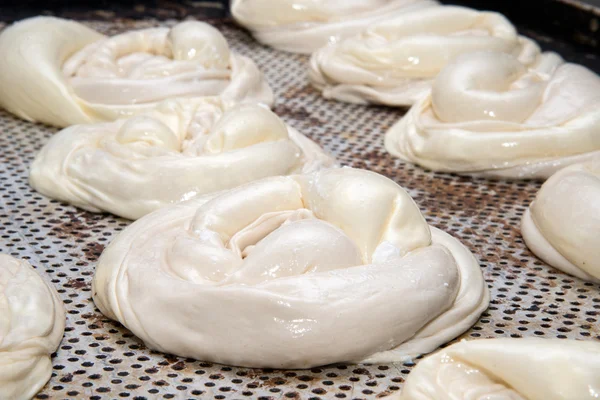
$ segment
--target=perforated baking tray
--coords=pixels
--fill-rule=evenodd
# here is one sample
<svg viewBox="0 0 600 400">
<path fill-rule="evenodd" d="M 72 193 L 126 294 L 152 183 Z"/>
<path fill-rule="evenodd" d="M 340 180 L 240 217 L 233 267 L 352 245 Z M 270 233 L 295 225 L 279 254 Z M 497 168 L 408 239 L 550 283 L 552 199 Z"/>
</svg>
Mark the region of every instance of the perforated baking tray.
<svg viewBox="0 0 600 400">
<path fill-rule="evenodd" d="M 376 399 L 399 391 L 413 364 L 383 365 L 342 365 L 291 371 L 236 368 L 180 358 L 150 351 L 125 328 L 101 315 L 92 302 L 90 287 L 95 265 L 102 250 L 129 222 L 107 214 L 92 214 L 41 196 L 28 187 L 28 168 L 36 153 L 56 130 L 47 126 L 25 122 L 0 111 L 0 251 L 29 260 L 41 273 L 49 276 L 65 302 L 68 318 L 64 340 L 53 360 L 55 373 L 37 399 L 85 398 L 94 400 L 126 398 L 139 399 L 173 398 L 240 399 Z M 387 154 L 382 145 L 384 132 L 403 114 L 404 110 L 350 105 L 325 100 L 309 85 L 305 76 L 306 57 L 277 52 L 258 45 L 243 31 L 226 21 L 215 21 L 234 49 L 254 59 L 264 71 L 276 93 L 277 101 L 275 111 L 289 123 L 312 138 L 346 165 L 373 170 L 387 176 L 406 188 L 421 208 L 429 223 L 461 239 L 476 255 L 491 291 L 492 303 L 477 324 L 462 337 L 470 338 L 503 337 L 538 337 L 589 340 L 600 340 L 600 287 L 568 276 L 547 267 L 529 252 L 520 236 L 520 219 L 541 183 L 492 181 L 432 173 L 404 163 Z M 114 22 L 89 22 L 90 26 L 108 34 L 115 34 L 124 30 L 172 24 L 176 21 L 121 21 Z"/>
</svg>

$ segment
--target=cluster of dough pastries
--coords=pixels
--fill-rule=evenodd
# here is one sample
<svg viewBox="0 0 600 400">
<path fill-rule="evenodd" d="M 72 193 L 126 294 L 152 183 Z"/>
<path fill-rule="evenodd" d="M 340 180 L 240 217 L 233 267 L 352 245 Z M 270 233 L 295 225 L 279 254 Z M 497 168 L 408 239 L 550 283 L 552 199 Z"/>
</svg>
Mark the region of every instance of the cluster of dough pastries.
<svg viewBox="0 0 600 400">
<path fill-rule="evenodd" d="M 584 341 L 530 338 L 532 339 L 485 339 L 460 342 L 442 350 L 420 361 L 409 375 L 397 400 L 587 400 L 597 399 L 600 395 L 600 342 Z"/>
<path fill-rule="evenodd" d="M 559 169 L 571 164 L 588 160 L 600 156 L 600 77 L 583 66 L 565 62 L 555 53 L 544 53 L 532 66 L 526 67 L 516 58 L 508 54 L 495 52 L 477 52 L 459 56 L 438 74 L 430 94 L 415 104 L 405 116 L 386 133 L 385 148 L 393 155 L 435 171 L 466 173 L 511 178 L 546 178 Z"/>
<path fill-rule="evenodd" d="M 30 183 L 38 192 L 94 212 L 107 211 L 136 221 L 119 235 L 101 256 L 93 281 L 93 299 L 103 314 L 125 325 L 152 349 L 185 357 L 245 367 L 306 368 L 339 362 L 395 363 L 428 353 L 466 331 L 489 305 L 489 292 L 476 259 L 456 238 L 428 225 L 410 196 L 391 180 L 369 171 L 341 168 L 315 144 L 269 111 L 274 95 L 252 60 L 232 52 L 220 32 L 206 23 L 187 21 L 170 28 L 152 28 L 106 37 L 76 22 L 40 16 L 14 24 L 0 34 L 0 86 L 0 106 L 21 117 L 66 128 L 51 138 L 31 166 Z M 600 144 L 596 137 L 600 120 L 600 77 L 583 67 L 566 62 L 519 35 L 502 15 L 456 7 L 443 7 L 429 0 L 232 0 L 232 15 L 263 43 L 292 52 L 311 53 L 310 80 L 327 97 L 349 102 L 415 106 L 385 136 L 389 152 L 433 170 L 511 177 L 546 177 L 564 166 L 597 157 Z M 541 340 L 484 340 L 458 343 L 420 362 L 405 386 L 400 399 L 585 399 L 600 391 L 599 344 Z M 45 383 L 51 374 L 50 354 L 58 347 L 64 330 L 64 312 L 57 296 L 26 263 L 0 255 L 0 384 L 10 398 L 31 398 Z M 594 201 L 600 194 L 600 165 L 596 162 L 575 165 L 556 174 L 544 185 L 523 220 L 523 236 L 531 249 L 550 264 L 584 279 L 600 281 L 595 240 L 600 234 L 600 214 Z M 554 367 L 567 365 L 568 373 Z"/>
<path fill-rule="evenodd" d="M 534 42 L 519 35 L 513 25 L 501 14 L 490 12 L 482 12 L 462 7 L 445 6 L 430 8 L 390 17 L 371 25 L 358 35 L 320 49 L 313 53 L 310 61 L 309 76 L 311 83 L 321 91 L 324 97 L 355 103 L 376 103 L 397 106 L 411 106 L 430 91 L 433 80 L 446 64 L 460 54 L 483 50 L 502 52 L 514 56 L 525 65 L 535 62 L 539 54 L 539 47 Z"/>
<path fill-rule="evenodd" d="M 107 211 L 126 218 L 135 219 L 166 205 L 193 197 L 232 188 L 265 177 L 307 172 L 334 165 L 335 161 L 323 152 L 320 147 L 286 124 L 269 110 L 261 106 L 245 104 L 227 108 L 221 100 L 204 100 L 193 101 L 165 101 L 153 111 L 142 115 L 107 123 L 72 126 L 53 136 L 36 157 L 31 167 L 30 182 L 32 187 L 41 193 L 91 211 Z"/>
<path fill-rule="evenodd" d="M 515 27 L 501 14 L 460 7 L 415 2 L 405 5 L 396 13 L 383 11 L 385 7 L 395 5 L 394 1 L 327 2 L 314 0 L 292 0 L 281 2 L 266 0 L 237 0 L 232 3 L 232 12 L 240 24 L 248 27 L 260 41 L 281 49 L 311 53 L 308 75 L 311 82 L 327 98 L 360 104 L 373 103 L 395 106 L 412 106 L 411 110 L 386 134 L 385 145 L 390 154 L 432 170 L 513 178 L 547 178 L 560 168 L 598 156 L 600 125 L 600 77 L 582 66 L 564 62 L 557 54 L 549 53 L 541 54 L 539 46 L 533 41 L 519 35 Z M 319 41 L 313 39 L 324 31 L 335 39 Z M 313 40 L 306 41 L 305 29 Z M 377 15 L 370 19 L 363 15 Z"/>
<path fill-rule="evenodd" d="M 561 170 L 546 181 L 522 219 L 522 235 L 528 247 L 540 258 L 552 266 L 585 280 L 600 283 L 600 248 L 597 243 L 600 235 L 600 156 L 594 160 L 583 164 L 576 164 Z"/>
<path fill-rule="evenodd" d="M 328 44 L 337 42 L 349 36 L 357 34 L 372 24 L 392 16 L 401 16 L 411 11 L 437 6 L 437 2 L 432 0 L 231 0 L 231 13 L 239 24 L 249 29 L 258 41 L 277 49 L 291 52 L 309 54 Z"/>
<path fill-rule="evenodd" d="M 161 209 L 140 219 L 124 230 L 102 254 L 93 281 L 94 301 L 103 314 L 122 323 L 153 349 L 186 357 L 246 367 L 304 368 L 337 362 L 385 362 L 400 361 L 432 350 L 462 333 L 476 322 L 489 303 L 488 290 L 477 261 L 458 240 L 428 225 L 410 196 L 393 181 L 372 172 L 347 168 L 337 168 L 296 176 L 267 178 L 224 192 L 197 198 Z"/>
<path fill-rule="evenodd" d="M 63 336 L 65 325 L 65 314 L 62 302 L 54 289 L 44 281 L 26 261 L 17 260 L 7 255 L 0 254 L 0 398 L 10 400 L 30 399 L 42 388 L 51 377 L 52 367 L 50 356 L 58 348 Z"/>
<path fill-rule="evenodd" d="M 251 102 L 272 105 L 273 95 L 262 74 L 252 60 L 229 50 L 227 42 L 221 33 L 209 24 L 195 21 L 182 22 L 171 28 L 160 27 L 127 32 L 109 38 L 77 22 L 49 17 L 37 17 L 15 23 L 0 34 L 0 87 L 0 106 L 24 119 L 64 127 L 70 125 L 114 120 L 152 110 L 163 100 L 178 97 L 190 98 L 219 97 L 228 103 Z"/>
</svg>

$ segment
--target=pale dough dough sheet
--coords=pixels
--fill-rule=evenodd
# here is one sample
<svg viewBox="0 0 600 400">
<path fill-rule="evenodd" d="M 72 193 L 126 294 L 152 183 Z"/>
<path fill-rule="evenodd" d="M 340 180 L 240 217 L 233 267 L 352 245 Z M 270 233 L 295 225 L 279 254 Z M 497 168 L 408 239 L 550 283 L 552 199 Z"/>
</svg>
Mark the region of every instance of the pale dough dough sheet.
<svg viewBox="0 0 600 400">
<path fill-rule="evenodd" d="M 65 313 L 63 304 L 54 288 L 44 281 L 26 261 L 17 259 L 0 253 L 0 400 L 27 400 L 33 398 L 51 377 L 52 369 L 51 354 L 56 351 L 62 339 L 65 327 Z"/>
<path fill-rule="evenodd" d="M 492 12 L 483 12 L 457 6 L 442 6 L 419 10 L 393 17 L 371 25 L 363 32 L 338 43 L 323 47 L 312 55 L 309 67 L 309 77 L 311 82 L 326 98 L 361 104 L 373 103 L 394 106 L 409 106 L 420 100 L 430 91 L 434 79 L 443 67 L 459 55 L 484 50 L 503 52 L 514 56 L 527 65 L 535 62 L 540 52 L 538 45 L 529 39 L 519 36 L 514 26 L 503 15 Z"/>
<path fill-rule="evenodd" d="M 30 171 L 30 184 L 36 190 L 45 195 L 94 212 L 107 211 L 129 219 L 136 219 L 163 206 L 194 197 L 232 188 L 248 182 L 266 177 L 315 171 L 321 168 L 335 166 L 335 160 L 324 153 L 319 146 L 286 124 L 273 113 L 264 107 L 246 104 L 229 108 L 217 99 L 206 100 L 166 101 L 152 111 L 139 116 L 117 120 L 113 122 L 71 126 L 54 135 L 35 158 Z"/>
<path fill-rule="evenodd" d="M 159 210 L 135 222 L 118 236 L 102 254 L 93 281 L 94 302 L 107 317 L 120 321 L 152 349 L 201 360 L 248 367 L 305 368 L 337 362 L 388 362 L 405 360 L 430 351 L 461 334 L 474 324 L 489 304 L 489 293 L 478 264 L 469 250 L 448 234 L 429 227 L 411 197 L 393 181 L 369 171 L 337 167 L 306 175 L 268 178 L 217 194 L 198 198 Z"/>
<path fill-rule="evenodd" d="M 76 124 L 109 121 L 150 111 L 164 100 L 174 98 L 193 99 L 217 96 L 230 105 L 245 102 L 273 105 L 273 94 L 262 74 L 253 61 L 230 50 L 226 40 L 219 31 L 206 23 L 194 21 L 181 22 L 172 28 L 154 28 L 131 31 L 111 37 L 107 37 L 77 22 L 50 17 L 36 17 L 17 22 L 0 32 L 0 68 L 3 72 L 0 76 L 0 106 L 24 119 L 64 127 Z"/>
<path fill-rule="evenodd" d="M 599 244 L 600 232 L 600 156 L 594 160 L 583 164 L 576 164 L 561 170 L 545 182 L 522 219 L 522 235 L 527 245 L 533 253 L 550 265 L 585 280 L 600 283 L 600 248 Z"/>
<path fill-rule="evenodd" d="M 328 44 L 332 44 L 361 32 L 372 24 L 382 20 L 403 15 L 408 12 L 438 6 L 437 1 L 429 0 L 231 0 L 231 13 L 238 23 L 250 30 L 258 41 L 279 50 L 297 53 L 309 54 Z"/>
<path fill-rule="evenodd" d="M 399 396 L 392 396 L 396 400 L 588 400 L 597 399 L 600 395 L 600 343 L 592 341 L 583 341 L 533 338 L 517 339 L 499 338 L 462 341 L 425 358 L 419 362 L 409 375 Z"/>
<path fill-rule="evenodd" d="M 436 79 L 431 93 L 415 104 L 407 114 L 386 133 L 385 148 L 393 155 L 435 171 L 475 174 L 515 179 L 546 178 L 565 166 L 598 157 L 600 149 L 600 79 L 595 73 L 580 65 L 566 63 L 555 53 L 544 53 L 534 65 L 526 67 L 513 56 L 496 52 L 479 52 L 460 56 L 445 68 Z"/>
</svg>

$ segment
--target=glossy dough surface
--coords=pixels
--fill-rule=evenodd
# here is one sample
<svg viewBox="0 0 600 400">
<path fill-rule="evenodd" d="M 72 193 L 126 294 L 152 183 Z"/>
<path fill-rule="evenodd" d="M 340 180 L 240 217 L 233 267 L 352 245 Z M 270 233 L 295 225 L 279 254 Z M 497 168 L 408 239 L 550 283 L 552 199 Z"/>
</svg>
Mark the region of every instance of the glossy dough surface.
<svg viewBox="0 0 600 400">
<path fill-rule="evenodd" d="M 525 339 L 486 339 L 465 341 L 455 344 L 421 360 L 411 372 L 406 381 L 398 400 L 575 400 L 597 399 L 600 392 L 600 343 L 592 341 L 584 341 L 529 338 Z"/>
<path fill-rule="evenodd" d="M 46 283 L 27 262 L 0 253 L 0 399 L 7 400 L 31 399 L 42 388 L 51 377 L 52 367 L 50 356 L 58 348 L 63 336 L 65 325 L 65 314 L 62 302 L 55 290 Z"/>
<path fill-rule="evenodd" d="M 528 247 L 540 258 L 552 266 L 582 279 L 600 283 L 600 248 L 597 243 L 600 236 L 600 157 L 592 161 L 568 167 L 558 172 L 545 182 L 522 220 L 522 235 Z"/>
<path fill-rule="evenodd" d="M 398 106 L 410 106 L 429 92 L 434 79 L 444 66 L 460 54 L 484 50 L 503 52 L 515 56 L 526 65 L 534 62 L 539 54 L 539 47 L 532 41 L 518 35 L 513 25 L 501 14 L 490 12 L 482 12 L 463 7 L 441 6 L 412 12 L 389 18 L 370 26 L 362 33 L 316 51 L 311 58 L 309 72 L 311 83 L 322 92 L 324 97 L 355 103 L 374 103 Z"/>
<path fill-rule="evenodd" d="M 292 128 L 287 126 L 274 114 L 266 108 L 255 105 L 239 105 L 227 110 L 221 101 L 214 100 L 166 101 L 151 112 L 138 116 L 107 123 L 71 126 L 54 135 L 35 158 L 30 170 L 30 185 L 41 193 L 91 211 L 107 211 L 131 219 L 136 219 L 165 205 L 197 196 L 232 188 L 251 181 L 271 176 L 308 172 L 334 165 L 334 160 L 323 152 L 320 147 Z"/>
<path fill-rule="evenodd" d="M 269 178 L 218 194 L 195 199 L 159 210 L 137 221 L 120 234 L 102 254 L 93 282 L 94 301 L 105 315 L 121 322 L 153 349 L 206 361 L 251 367 L 304 368 L 336 362 L 385 362 L 402 360 L 432 350 L 468 329 L 488 306 L 489 294 L 478 264 L 470 252 L 454 238 L 428 225 L 409 195 L 391 180 L 369 171 L 340 168 L 320 171 L 315 174 Z"/>
<path fill-rule="evenodd" d="M 17 22 L 0 33 L 0 67 L 4 73 L 0 75 L 0 106 L 24 119 L 42 122 L 61 127 L 77 124 L 113 120 L 151 110 L 163 100 L 173 98 L 201 98 L 209 96 L 218 96 L 228 103 L 251 102 L 272 105 L 273 95 L 257 66 L 249 59 L 230 51 L 227 42 L 220 32 L 208 24 L 195 21 L 182 22 L 171 28 L 153 28 L 127 32 L 111 37 L 106 37 L 77 22 L 50 17 L 36 17 Z"/>
<path fill-rule="evenodd" d="M 480 52 L 460 56 L 446 67 L 436 79 L 431 93 L 413 106 L 406 116 L 388 131 L 385 141 L 386 149 L 394 155 L 432 170 L 485 175 L 517 179 L 528 178 L 546 178 L 562 167 L 596 157 L 600 148 L 600 79 L 596 74 L 582 66 L 563 62 L 555 53 L 544 53 L 535 64 L 527 68 L 515 58 L 504 53 Z"/>
<path fill-rule="evenodd" d="M 372 24 L 385 19 L 404 14 L 407 12 L 437 6 L 437 2 L 432 0 L 231 0 L 231 13 L 238 23 L 250 30 L 258 41 L 277 49 L 297 53 L 309 54 L 326 45 L 338 42 L 344 38 L 357 34 Z"/>
</svg>

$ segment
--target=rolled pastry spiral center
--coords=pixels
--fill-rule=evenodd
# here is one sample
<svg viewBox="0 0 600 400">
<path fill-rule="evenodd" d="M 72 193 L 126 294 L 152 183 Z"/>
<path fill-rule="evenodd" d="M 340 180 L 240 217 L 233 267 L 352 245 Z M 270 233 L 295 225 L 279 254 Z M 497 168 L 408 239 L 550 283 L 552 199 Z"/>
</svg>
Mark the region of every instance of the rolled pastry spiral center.
<svg viewBox="0 0 600 400">
<path fill-rule="evenodd" d="M 194 156 L 205 155 L 212 155 L 247 148 L 258 144 L 289 139 L 288 128 L 274 113 L 267 109 L 256 105 L 239 105 L 223 113 L 218 120 L 211 126 L 205 126 L 212 123 L 215 115 L 211 115 L 210 121 L 200 121 L 197 127 L 195 119 L 201 120 L 207 115 L 200 110 L 197 115 L 191 115 L 176 104 L 172 104 L 180 114 L 177 122 L 165 117 L 163 121 L 157 113 L 156 117 L 146 116 L 137 116 L 129 119 L 121 125 L 115 137 L 117 142 L 122 145 L 132 144 L 136 146 L 143 145 L 186 154 Z M 164 104 L 168 108 L 170 104 Z"/>
<path fill-rule="evenodd" d="M 337 182 L 337 173 L 342 180 L 346 175 L 359 174 L 353 171 L 345 174 L 338 171 L 329 171 L 317 176 L 316 182 L 305 182 L 306 177 L 293 178 L 275 178 L 232 191 L 214 201 L 209 201 L 198 209 L 185 234 L 178 236 L 168 250 L 166 265 L 174 275 L 193 282 L 223 285 L 236 283 L 253 285 L 279 278 L 385 262 L 402 257 L 408 252 L 431 244 L 430 231 L 418 209 L 407 194 L 400 192 L 388 182 L 373 193 L 359 193 L 363 188 L 360 181 Z M 372 212 L 373 203 L 380 204 L 382 211 Z M 329 193 L 336 186 L 339 193 Z"/>
<path fill-rule="evenodd" d="M 195 21 L 187 21 L 170 28 L 154 28 L 124 33 L 90 44 L 72 56 L 63 64 L 63 74 L 69 79 L 75 93 L 84 100 L 94 103 L 111 104 L 135 104 L 156 101 L 171 97 L 197 95 L 217 95 L 225 89 L 231 76 L 230 65 L 230 51 L 226 40 L 218 30 L 207 24 Z"/>
<path fill-rule="evenodd" d="M 434 112 L 439 119 L 445 122 L 451 123 L 482 120 L 497 120 L 521 123 L 528 119 L 541 103 L 545 85 L 533 77 L 527 79 L 527 69 L 515 58 L 504 53 L 480 52 L 461 56 L 445 67 L 435 80 L 432 90 L 432 100 Z"/>
<path fill-rule="evenodd" d="M 340 230 L 327 222 L 317 219 L 309 210 L 299 209 L 292 211 L 275 212 L 264 214 L 251 224 L 235 234 L 228 242 L 222 242 L 215 231 L 207 230 L 194 231 L 194 235 L 197 240 L 194 257 L 187 260 L 186 267 L 206 265 L 208 259 L 220 258 L 224 261 L 217 270 L 206 271 L 204 276 L 216 281 L 221 285 L 238 283 L 252 285 L 279 278 L 363 265 L 360 253 L 354 243 Z M 178 257 L 185 255 L 185 248 L 179 248 L 181 243 L 177 242 L 171 253 Z"/>
<path fill-rule="evenodd" d="M 329 223 L 319 219 L 309 210 L 304 207 L 292 210 L 266 212 L 231 236 L 218 221 L 227 217 L 218 212 L 198 213 L 192 224 L 190 236 L 178 238 L 168 253 L 169 264 L 173 266 L 175 273 L 182 278 L 196 282 L 209 281 L 219 285 L 236 284 L 254 285 L 274 279 L 300 275 L 313 272 L 321 272 L 363 265 L 364 261 L 357 246 L 343 231 Z"/>
</svg>

